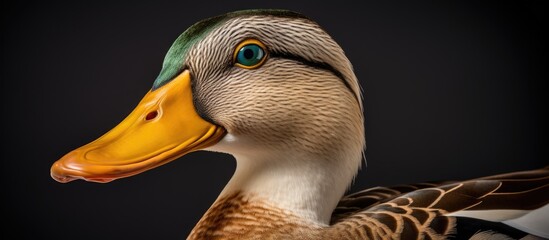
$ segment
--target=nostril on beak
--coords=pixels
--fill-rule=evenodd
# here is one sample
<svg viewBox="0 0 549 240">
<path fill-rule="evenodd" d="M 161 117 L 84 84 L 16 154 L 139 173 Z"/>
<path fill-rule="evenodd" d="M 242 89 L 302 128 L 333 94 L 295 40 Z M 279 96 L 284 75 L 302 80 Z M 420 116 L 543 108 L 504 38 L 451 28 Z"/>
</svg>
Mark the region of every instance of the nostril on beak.
<svg viewBox="0 0 549 240">
<path fill-rule="evenodd" d="M 156 110 L 151 112 L 150 112 L 146 115 L 145 120 L 151 120 L 157 117 L 158 113 Z"/>
</svg>

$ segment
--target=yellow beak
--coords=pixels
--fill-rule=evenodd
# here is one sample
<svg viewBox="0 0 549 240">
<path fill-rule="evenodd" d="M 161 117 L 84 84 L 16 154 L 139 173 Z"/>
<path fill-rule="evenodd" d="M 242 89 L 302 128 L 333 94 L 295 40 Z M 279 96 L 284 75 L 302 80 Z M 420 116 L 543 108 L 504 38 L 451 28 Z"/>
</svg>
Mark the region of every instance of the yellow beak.
<svg viewBox="0 0 549 240">
<path fill-rule="evenodd" d="M 54 163 L 51 169 L 51 176 L 56 180 L 63 183 L 78 179 L 96 182 L 108 182 L 119 178 L 131 176 L 164 164 L 180 157 L 187 153 L 208 147 L 218 142 L 225 135 L 225 130 L 202 119 L 195 110 L 193 103 L 190 74 L 187 69 L 169 83 L 155 90 L 149 91 L 134 110 L 117 126 L 96 140 L 90 143 L 70 152 Z"/>
</svg>

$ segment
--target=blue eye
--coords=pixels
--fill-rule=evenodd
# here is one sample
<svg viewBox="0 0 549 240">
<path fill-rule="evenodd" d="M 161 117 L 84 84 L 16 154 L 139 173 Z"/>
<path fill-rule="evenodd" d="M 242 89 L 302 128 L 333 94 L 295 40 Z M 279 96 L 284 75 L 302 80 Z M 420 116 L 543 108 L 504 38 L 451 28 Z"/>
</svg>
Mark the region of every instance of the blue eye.
<svg viewBox="0 0 549 240">
<path fill-rule="evenodd" d="M 265 57 L 265 53 L 264 49 L 260 45 L 253 43 L 242 46 L 238 51 L 237 50 L 235 62 L 245 68 L 254 68 L 259 66 L 263 61 Z"/>
</svg>

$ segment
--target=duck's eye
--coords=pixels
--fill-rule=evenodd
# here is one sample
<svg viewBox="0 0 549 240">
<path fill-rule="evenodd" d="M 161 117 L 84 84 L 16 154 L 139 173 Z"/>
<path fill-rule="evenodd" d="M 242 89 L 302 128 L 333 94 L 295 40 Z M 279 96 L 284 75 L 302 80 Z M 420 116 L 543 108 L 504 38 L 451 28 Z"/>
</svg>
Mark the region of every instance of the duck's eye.
<svg viewBox="0 0 549 240">
<path fill-rule="evenodd" d="M 264 45 L 260 42 L 254 39 L 250 39 L 245 41 L 238 45 L 236 49 L 234 59 L 235 65 L 244 68 L 251 69 L 259 67 L 264 61 L 266 57 L 266 53 Z"/>
</svg>

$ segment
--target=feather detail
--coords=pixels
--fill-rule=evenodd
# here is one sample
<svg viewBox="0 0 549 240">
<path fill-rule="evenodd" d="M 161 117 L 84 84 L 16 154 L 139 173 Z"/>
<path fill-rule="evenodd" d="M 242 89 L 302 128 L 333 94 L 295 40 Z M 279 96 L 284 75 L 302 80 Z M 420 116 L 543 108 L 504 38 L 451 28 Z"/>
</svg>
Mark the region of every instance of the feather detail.
<svg viewBox="0 0 549 240">
<path fill-rule="evenodd" d="M 525 213 L 546 205 L 549 201 L 549 172 L 548 168 L 498 175 L 460 182 L 429 183 L 388 187 L 376 187 L 349 195 L 343 198 L 334 212 L 332 219 L 333 226 L 349 226 L 349 223 L 355 223 L 359 218 L 366 226 L 370 226 L 369 222 L 376 222 L 384 231 L 384 235 L 395 236 L 404 236 L 408 239 L 428 238 L 435 239 L 442 236 L 453 236 L 461 234 L 456 230 L 456 225 L 463 221 L 456 222 L 456 217 L 451 213 L 470 212 L 511 210 Z M 478 221 L 474 227 L 480 228 L 485 221 Z M 477 238 L 489 235 L 485 233 L 477 236 Z M 519 235 L 526 235 L 519 231 Z M 509 228 L 509 225 L 501 228 Z"/>
<path fill-rule="evenodd" d="M 480 232 L 474 235 L 469 239 L 471 240 L 513 240 L 513 238 L 509 237 L 509 236 L 491 231 L 483 231 L 485 232 Z"/>
</svg>

